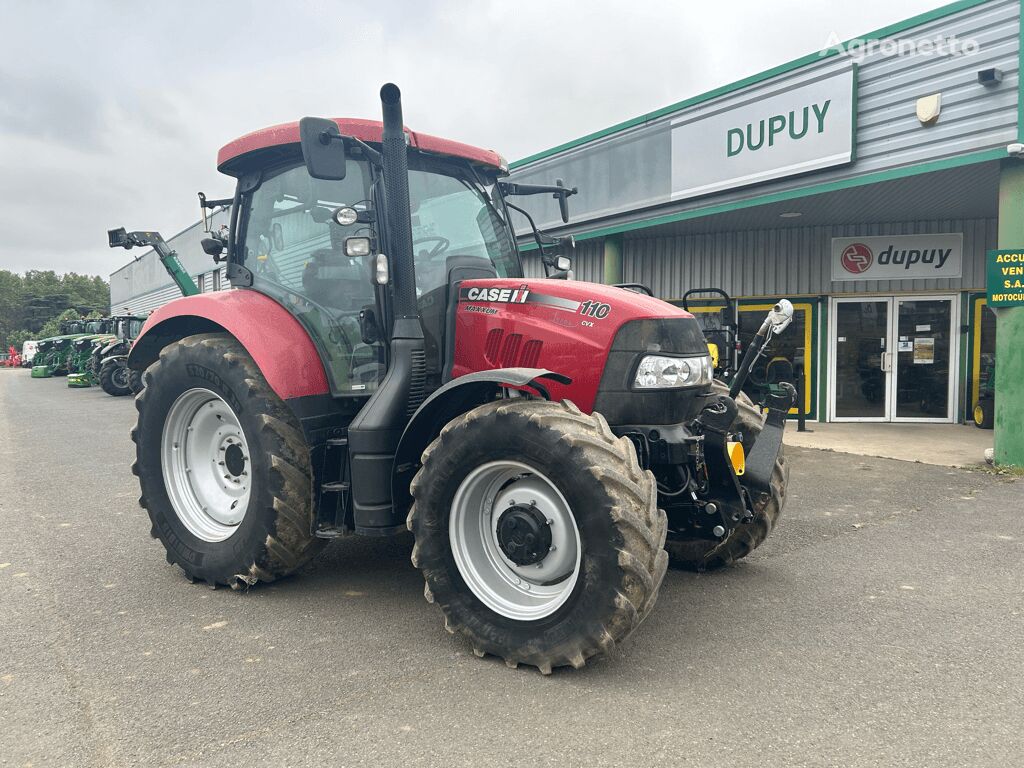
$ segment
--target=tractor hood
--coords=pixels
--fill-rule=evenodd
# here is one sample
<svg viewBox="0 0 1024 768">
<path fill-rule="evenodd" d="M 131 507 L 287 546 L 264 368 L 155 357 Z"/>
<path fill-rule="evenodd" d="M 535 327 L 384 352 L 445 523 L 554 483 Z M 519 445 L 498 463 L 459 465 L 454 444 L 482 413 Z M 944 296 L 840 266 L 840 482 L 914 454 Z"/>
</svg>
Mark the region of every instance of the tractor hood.
<svg viewBox="0 0 1024 768">
<path fill-rule="evenodd" d="M 481 279 L 461 282 L 456 311 L 455 355 L 451 375 L 455 377 L 475 371 L 511 367 L 544 368 L 573 378 L 571 386 L 552 385 L 552 398 L 568 397 L 584 410 L 591 410 L 601 390 L 620 393 L 645 352 L 682 356 L 705 355 L 708 348 L 698 323 L 690 313 L 660 300 L 625 289 L 590 283 L 548 279 Z"/>
</svg>

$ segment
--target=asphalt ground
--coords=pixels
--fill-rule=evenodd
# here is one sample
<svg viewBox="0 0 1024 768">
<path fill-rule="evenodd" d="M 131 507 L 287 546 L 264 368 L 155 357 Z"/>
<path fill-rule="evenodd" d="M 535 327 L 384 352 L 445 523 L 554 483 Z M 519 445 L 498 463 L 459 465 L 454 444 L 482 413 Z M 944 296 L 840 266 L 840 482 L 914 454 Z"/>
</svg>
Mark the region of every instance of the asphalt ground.
<svg viewBox="0 0 1024 768">
<path fill-rule="evenodd" d="M 783 523 L 745 563 L 708 575 L 669 571 L 653 614 L 612 656 L 544 677 L 531 668 L 509 669 L 498 659 L 477 659 L 465 643 L 445 632 L 439 611 L 422 598 L 422 578 L 409 562 L 409 538 L 339 540 L 298 576 L 242 594 L 190 584 L 167 562 L 138 503 L 128 432 L 136 417 L 131 398 L 111 398 L 98 389 L 68 390 L 63 379 L 31 380 L 27 371 L 0 370 L 0 765 L 23 766 L 323 766 L 657 766 L 1010 766 L 1024 763 L 1024 567 L 1024 481 L 983 473 L 792 447 L 790 496 Z"/>
</svg>

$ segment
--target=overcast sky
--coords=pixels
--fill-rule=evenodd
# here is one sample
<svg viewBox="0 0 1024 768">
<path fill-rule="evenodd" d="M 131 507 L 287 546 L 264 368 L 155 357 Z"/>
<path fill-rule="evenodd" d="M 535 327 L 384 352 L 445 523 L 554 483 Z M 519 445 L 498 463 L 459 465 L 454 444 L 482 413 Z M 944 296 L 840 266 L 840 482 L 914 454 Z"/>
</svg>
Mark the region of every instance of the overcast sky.
<svg viewBox="0 0 1024 768">
<path fill-rule="evenodd" d="M 107 249 L 105 230 L 116 226 L 176 233 L 198 219 L 197 191 L 216 197 L 231 196 L 231 181 L 215 171 L 216 152 L 224 143 L 251 130 L 310 114 L 379 118 L 378 86 L 390 79 L 402 87 L 406 122 L 411 128 L 494 149 L 513 160 L 823 48 L 832 40 L 851 38 L 938 6 L 936 0 L 862 0 L 846 3 L 808 3 L 804 0 L 730 0 L 726 2 L 563 1 L 549 0 L 378 2 L 32 2 L 0 1 L 0 269 L 50 269 L 107 275 L 126 261 L 127 253 Z"/>
</svg>

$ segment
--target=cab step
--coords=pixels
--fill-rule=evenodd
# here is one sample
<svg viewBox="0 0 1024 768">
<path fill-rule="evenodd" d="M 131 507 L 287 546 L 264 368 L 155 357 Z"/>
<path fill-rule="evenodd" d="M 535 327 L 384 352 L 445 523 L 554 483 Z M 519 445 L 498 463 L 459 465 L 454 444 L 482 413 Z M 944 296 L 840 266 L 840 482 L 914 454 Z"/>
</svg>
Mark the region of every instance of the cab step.
<svg viewBox="0 0 1024 768">
<path fill-rule="evenodd" d="M 336 435 L 326 439 L 323 444 L 321 478 L 316 515 L 312 532 L 316 537 L 325 539 L 336 538 L 351 532 L 347 524 L 349 507 L 351 503 L 351 486 L 348 469 L 348 440 L 346 436 Z"/>
</svg>

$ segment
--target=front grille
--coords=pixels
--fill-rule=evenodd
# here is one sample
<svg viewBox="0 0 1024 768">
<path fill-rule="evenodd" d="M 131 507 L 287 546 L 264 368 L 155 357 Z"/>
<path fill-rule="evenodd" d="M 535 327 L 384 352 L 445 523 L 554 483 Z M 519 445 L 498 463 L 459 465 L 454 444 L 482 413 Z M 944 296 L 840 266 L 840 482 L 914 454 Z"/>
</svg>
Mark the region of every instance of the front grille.
<svg viewBox="0 0 1024 768">
<path fill-rule="evenodd" d="M 506 336 L 501 355 L 501 367 L 512 367 L 516 366 L 518 353 L 522 338 L 521 334 L 513 333 Z"/>
<path fill-rule="evenodd" d="M 524 343 L 520 359 L 520 366 L 530 368 L 537 367 L 538 362 L 543 343 L 538 340 L 531 340 Z"/>
<path fill-rule="evenodd" d="M 503 332 L 501 328 L 495 328 L 488 332 L 485 342 L 484 351 L 485 358 L 490 365 L 498 365 L 498 354 L 501 343 Z"/>
</svg>

